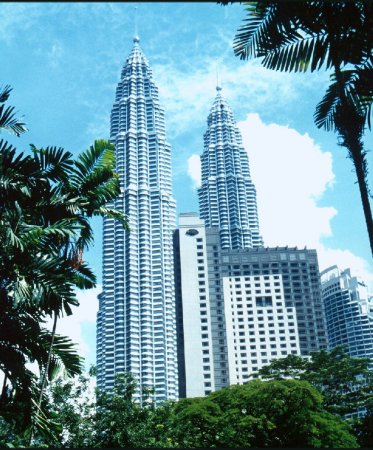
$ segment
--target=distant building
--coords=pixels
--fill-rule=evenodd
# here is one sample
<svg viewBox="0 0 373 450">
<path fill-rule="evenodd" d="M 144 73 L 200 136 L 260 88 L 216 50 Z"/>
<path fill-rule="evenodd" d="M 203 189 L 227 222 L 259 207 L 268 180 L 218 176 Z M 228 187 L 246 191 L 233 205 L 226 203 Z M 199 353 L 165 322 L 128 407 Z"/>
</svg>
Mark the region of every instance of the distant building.
<svg viewBox="0 0 373 450">
<path fill-rule="evenodd" d="M 243 248 L 259 247 L 264 244 L 260 234 L 257 208 L 256 191 L 250 175 L 248 155 L 242 144 L 242 137 L 234 119 L 233 112 L 221 94 L 221 87 L 217 86 L 217 94 L 207 120 L 208 128 L 204 135 L 204 148 L 201 158 L 201 186 L 198 191 L 200 216 L 205 222 L 205 227 L 219 227 L 221 247 L 238 249 Z"/>
<path fill-rule="evenodd" d="M 116 374 L 126 372 L 132 373 L 139 384 L 137 398 L 141 400 L 142 388 L 155 388 L 154 398 L 156 402 L 178 398 L 177 355 L 172 234 L 176 225 L 176 204 L 172 195 L 171 158 L 171 148 L 166 139 L 164 111 L 159 102 L 158 90 L 153 80 L 151 68 L 139 45 L 139 39 L 135 36 L 133 48 L 122 69 L 111 116 L 111 141 L 115 144 L 116 156 L 116 172 L 120 175 L 121 193 L 112 206 L 124 212 L 129 221 L 130 233 L 124 231 L 121 225 L 113 219 L 105 218 L 103 229 L 103 291 L 99 298 L 99 310 L 97 318 L 97 383 L 99 388 L 109 390 L 113 387 Z"/>
<path fill-rule="evenodd" d="M 195 213 L 180 214 L 178 230 L 174 233 L 175 257 L 175 277 L 178 327 L 178 345 L 180 397 L 204 395 L 234 383 L 242 383 L 249 379 L 250 374 L 276 358 L 284 357 L 289 354 L 308 355 L 310 351 L 327 348 L 326 333 L 316 250 L 312 250 L 282 247 L 241 249 L 221 249 L 219 228 L 207 228 Z"/>
<path fill-rule="evenodd" d="M 336 264 L 321 272 L 322 292 L 322 296 L 325 308 L 326 320 L 329 343 L 329 348 L 331 349 L 339 345 L 345 346 L 346 350 L 351 357 L 371 358 L 370 370 L 373 370 L 373 297 L 369 294 L 367 286 L 356 277 L 351 275 L 350 268 L 340 272 Z"/>
</svg>

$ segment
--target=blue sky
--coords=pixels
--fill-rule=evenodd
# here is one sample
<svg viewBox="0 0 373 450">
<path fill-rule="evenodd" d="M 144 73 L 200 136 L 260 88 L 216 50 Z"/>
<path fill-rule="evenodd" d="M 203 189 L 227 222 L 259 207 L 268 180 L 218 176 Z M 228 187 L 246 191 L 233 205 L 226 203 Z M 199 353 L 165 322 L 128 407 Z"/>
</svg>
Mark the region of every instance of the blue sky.
<svg viewBox="0 0 373 450">
<path fill-rule="evenodd" d="M 259 61 L 242 61 L 233 55 L 232 44 L 235 32 L 245 16 L 244 7 L 238 3 L 224 7 L 215 3 L 162 2 L 90 3 L 6 3 L 0 4 L 0 47 L 2 66 L 0 85 L 12 84 L 11 102 L 24 117 L 30 131 L 20 138 L 5 136 L 20 150 L 28 151 L 30 142 L 38 146 L 61 146 L 77 155 L 96 139 L 109 137 L 109 116 L 122 65 L 132 48 L 135 25 L 135 6 L 140 44 L 152 67 L 154 80 L 159 89 L 161 105 L 165 108 L 167 137 L 172 147 L 174 196 L 177 202 L 177 212 L 198 211 L 196 188 L 199 182 L 199 156 L 203 150 L 203 134 L 206 129 L 206 119 L 216 93 L 216 70 L 223 89 L 222 93 L 234 111 L 249 157 L 252 177 L 257 189 L 259 218 L 265 245 L 295 245 L 318 249 L 320 269 L 336 263 L 343 269 L 349 267 L 373 288 L 373 268 L 364 218 L 352 164 L 345 149 L 338 146 L 336 134 L 317 129 L 313 122 L 313 113 L 328 84 L 329 74 L 323 71 L 310 74 L 292 74 L 269 71 L 261 67 Z M 94 336 L 98 286 L 95 290 L 78 293 L 82 304 L 73 316 L 61 321 L 59 332 L 68 333 L 79 343 L 88 363 L 94 363 Z M 95 233 L 95 246 L 86 255 L 101 284 L 101 220 L 93 222 Z M 366 144 L 372 145 L 372 133 L 366 133 Z M 372 171 L 373 159 L 369 152 L 368 163 Z"/>
</svg>

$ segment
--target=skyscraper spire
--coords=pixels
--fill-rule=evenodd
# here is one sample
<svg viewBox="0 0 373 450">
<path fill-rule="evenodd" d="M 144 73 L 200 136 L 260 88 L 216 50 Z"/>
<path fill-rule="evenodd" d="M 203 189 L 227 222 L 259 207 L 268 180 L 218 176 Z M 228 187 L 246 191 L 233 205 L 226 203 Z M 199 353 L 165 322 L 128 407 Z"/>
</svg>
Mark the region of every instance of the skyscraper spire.
<svg viewBox="0 0 373 450">
<path fill-rule="evenodd" d="M 248 156 L 242 144 L 242 138 L 234 119 L 233 112 L 221 94 L 221 86 L 217 84 L 217 94 L 207 120 L 208 128 L 204 135 L 204 150 L 201 157 L 202 181 L 199 194 L 200 217 L 204 219 L 207 227 L 219 227 L 222 248 L 231 248 L 235 249 L 244 248 L 259 247 L 263 245 L 259 229 L 255 187 L 250 176 Z"/>
<path fill-rule="evenodd" d="M 138 34 L 138 8 L 139 7 L 135 6 L 134 21 L 134 37 L 133 39 L 134 43 L 138 43 L 140 40 Z"/>
<path fill-rule="evenodd" d="M 111 114 L 111 139 L 116 149 L 116 169 L 121 181 L 121 193 L 113 205 L 125 213 L 129 221 L 130 233 L 125 232 L 113 219 L 104 219 L 103 244 L 103 291 L 100 297 L 97 328 L 97 382 L 99 388 L 110 390 L 114 386 L 115 375 L 131 371 L 140 386 L 137 395 L 140 400 L 143 387 L 155 388 L 155 402 L 178 398 L 175 307 L 174 295 L 172 232 L 176 225 L 175 211 L 176 205 L 172 195 L 171 176 L 171 148 L 165 136 L 164 112 L 159 103 L 158 90 L 153 81 L 149 64 L 139 45 L 139 38 L 134 36 L 134 45 L 122 69 Z"/>
</svg>

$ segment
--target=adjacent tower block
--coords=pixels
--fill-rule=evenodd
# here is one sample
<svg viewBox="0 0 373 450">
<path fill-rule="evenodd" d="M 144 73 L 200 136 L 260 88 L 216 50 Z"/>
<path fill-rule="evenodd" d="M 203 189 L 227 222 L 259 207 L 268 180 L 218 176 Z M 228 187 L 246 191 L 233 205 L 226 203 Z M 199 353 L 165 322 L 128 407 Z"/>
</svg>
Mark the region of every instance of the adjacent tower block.
<svg viewBox="0 0 373 450">
<path fill-rule="evenodd" d="M 350 269 L 340 271 L 336 265 L 334 265 L 321 272 L 322 294 L 325 309 L 329 349 L 331 349 L 339 345 L 343 345 L 350 356 L 361 358 L 370 358 L 371 362 L 369 367 L 373 372 L 373 297 L 369 294 L 367 286 L 356 277 L 351 275 Z"/>
<path fill-rule="evenodd" d="M 121 194 L 112 206 L 122 210 L 129 220 L 130 232 L 125 232 L 120 224 L 111 219 L 104 219 L 103 244 L 103 291 L 100 297 L 97 328 L 97 380 L 99 388 L 109 390 L 113 387 L 116 374 L 131 372 L 139 384 L 137 396 L 141 400 L 142 388 L 155 388 L 154 398 L 156 402 L 178 398 L 176 335 L 172 234 L 176 224 L 176 204 L 172 195 L 171 176 L 171 146 L 166 142 L 164 112 L 159 103 L 158 90 L 152 79 L 152 73 L 147 60 L 139 46 L 139 39 L 134 37 L 134 46 L 123 67 L 111 115 L 111 140 L 116 146 L 116 169 L 121 181 Z"/>
<path fill-rule="evenodd" d="M 204 135 L 204 149 L 201 159 L 202 178 L 199 193 L 199 202 L 200 216 L 204 221 L 206 227 L 219 227 L 220 233 L 221 247 L 225 249 L 230 248 L 234 249 L 258 247 L 263 246 L 263 240 L 260 234 L 256 198 L 256 191 L 250 175 L 248 156 L 242 144 L 242 138 L 234 119 L 233 112 L 221 94 L 221 87 L 218 86 L 216 97 L 207 120 L 208 128 Z"/>
</svg>

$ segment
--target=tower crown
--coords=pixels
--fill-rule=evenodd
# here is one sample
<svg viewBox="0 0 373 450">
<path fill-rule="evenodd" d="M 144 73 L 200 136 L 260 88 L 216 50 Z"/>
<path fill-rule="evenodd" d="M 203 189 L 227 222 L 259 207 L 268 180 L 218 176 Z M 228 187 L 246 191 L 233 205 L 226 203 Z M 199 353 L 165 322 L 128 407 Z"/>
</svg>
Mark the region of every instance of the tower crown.
<svg viewBox="0 0 373 450">
<path fill-rule="evenodd" d="M 216 87 L 217 93 L 207 119 L 207 129 L 204 135 L 204 150 L 201 157 L 202 181 L 199 193 L 200 216 L 205 222 L 207 227 L 220 227 L 221 248 L 231 248 L 235 249 L 244 248 L 259 247 L 263 245 L 259 229 L 255 187 L 250 176 L 248 156 L 242 144 L 242 137 L 235 121 L 233 112 L 221 93 L 221 87 L 218 82 Z"/>
<path fill-rule="evenodd" d="M 152 71 L 149 65 L 149 63 L 139 44 L 140 39 L 136 33 L 133 39 L 134 45 L 123 66 L 121 74 L 122 79 L 128 76 L 137 74 L 142 76 L 146 74 L 147 77 L 152 78 Z"/>
</svg>

